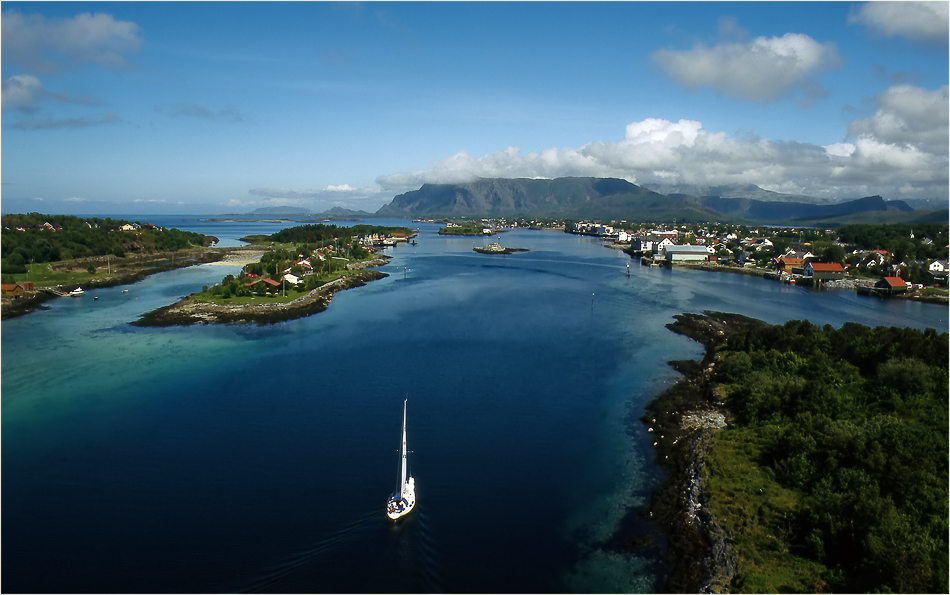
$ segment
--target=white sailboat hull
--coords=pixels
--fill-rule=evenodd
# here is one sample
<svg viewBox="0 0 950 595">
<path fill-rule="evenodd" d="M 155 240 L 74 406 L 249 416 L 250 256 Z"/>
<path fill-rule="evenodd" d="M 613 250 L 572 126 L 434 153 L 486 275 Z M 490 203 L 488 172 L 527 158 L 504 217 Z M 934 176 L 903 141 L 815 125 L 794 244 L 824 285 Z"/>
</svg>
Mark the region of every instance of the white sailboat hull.
<svg viewBox="0 0 950 595">
<path fill-rule="evenodd" d="M 387 506 L 387 515 L 391 520 L 395 520 L 404 516 L 413 510 L 415 503 L 414 478 L 410 477 L 407 480 L 403 488 L 402 499 L 397 493 L 391 497 Z"/>
</svg>

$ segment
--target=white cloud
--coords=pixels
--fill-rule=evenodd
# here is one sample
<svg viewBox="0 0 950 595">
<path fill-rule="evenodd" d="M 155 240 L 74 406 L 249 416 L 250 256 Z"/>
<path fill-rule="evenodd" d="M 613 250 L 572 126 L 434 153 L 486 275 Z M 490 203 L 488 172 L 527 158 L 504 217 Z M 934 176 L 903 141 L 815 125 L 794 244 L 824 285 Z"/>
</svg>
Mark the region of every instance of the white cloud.
<svg viewBox="0 0 950 595">
<path fill-rule="evenodd" d="M 135 199 L 130 202 L 137 203 L 147 203 L 152 204 L 156 203 L 161 204 L 167 204 L 180 205 L 187 204 L 183 201 L 171 201 L 163 199 Z"/>
<path fill-rule="evenodd" d="M 87 199 L 79 197 L 70 197 L 65 199 L 64 198 L 64 202 L 85 202 L 88 200 Z"/>
<path fill-rule="evenodd" d="M 849 15 L 849 23 L 861 23 L 887 37 L 902 36 L 913 41 L 947 44 L 948 36 L 948 21 L 950 21 L 950 5 L 946 2 L 874 2 L 864 3 Z"/>
<path fill-rule="evenodd" d="M 788 33 L 780 37 L 759 37 L 747 43 L 724 43 L 710 47 L 696 45 L 693 49 L 680 51 L 664 49 L 655 51 L 651 57 L 670 77 L 690 89 L 710 87 L 727 96 L 769 103 L 781 97 L 799 95 L 804 102 L 810 102 L 824 94 L 824 89 L 810 77 L 818 72 L 838 67 L 841 61 L 834 43 L 821 44 L 805 34 Z"/>
<path fill-rule="evenodd" d="M 2 81 L 2 111 L 12 108 L 24 112 L 31 112 L 35 110 L 37 101 L 43 93 L 42 84 L 38 78 L 30 75 L 16 75 Z"/>
<path fill-rule="evenodd" d="M 396 173 L 378 177 L 379 186 L 393 192 L 411 190 L 427 183 L 462 183 L 481 178 L 550 178 L 572 176 L 617 177 L 642 185 L 676 183 L 701 185 L 756 184 L 765 188 L 826 198 L 854 198 L 878 193 L 890 199 L 948 196 L 948 175 L 946 98 L 940 112 L 940 96 L 946 97 L 946 88 L 930 92 L 922 89 L 895 87 L 875 99 L 881 109 L 873 117 L 853 123 L 852 141 L 824 146 L 702 130 L 702 123 L 688 119 L 675 122 L 652 118 L 627 125 L 623 139 L 615 142 L 594 141 L 580 147 L 550 148 L 542 151 L 523 153 L 517 146 L 479 157 L 460 152 L 434 164 L 428 169 Z M 905 126 L 892 126 L 891 118 L 901 118 Z"/>
<path fill-rule="evenodd" d="M 850 124 L 848 130 L 849 137 L 873 137 L 883 142 L 896 145 L 907 144 L 923 148 L 929 152 L 946 155 L 948 151 L 948 130 L 950 130 L 950 115 L 948 89 L 947 85 L 932 91 L 909 85 L 897 85 L 876 96 L 873 101 L 877 108 L 875 114 L 865 119 L 857 120 Z"/>
<path fill-rule="evenodd" d="M 70 18 L 48 20 L 40 14 L 25 15 L 16 10 L 7 10 L 2 13 L 0 40 L 4 59 L 38 72 L 55 72 L 65 66 L 87 63 L 91 63 L 109 67 L 121 67 L 127 64 L 126 55 L 137 52 L 142 42 L 139 36 L 139 27 L 135 23 L 115 20 L 111 15 L 83 13 Z"/>
<path fill-rule="evenodd" d="M 856 149 L 855 145 L 848 143 L 837 143 L 824 146 L 826 152 L 829 156 L 844 157 L 848 157 L 852 155 Z"/>
</svg>

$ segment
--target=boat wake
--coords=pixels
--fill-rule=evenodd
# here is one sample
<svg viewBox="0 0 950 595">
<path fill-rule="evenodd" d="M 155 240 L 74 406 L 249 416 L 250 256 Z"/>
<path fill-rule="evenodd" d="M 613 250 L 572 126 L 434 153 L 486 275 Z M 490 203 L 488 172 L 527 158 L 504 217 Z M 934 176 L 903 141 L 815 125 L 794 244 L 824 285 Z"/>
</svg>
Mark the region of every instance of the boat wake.
<svg viewBox="0 0 950 595">
<path fill-rule="evenodd" d="M 271 592 L 289 592 L 300 591 L 294 586 L 306 584 L 308 575 L 313 575 L 322 564 L 324 558 L 334 551 L 342 549 L 349 543 L 355 543 L 361 541 L 373 526 L 377 511 L 371 511 L 347 525 L 335 531 L 266 570 L 258 577 L 236 591 L 248 593 Z"/>
<path fill-rule="evenodd" d="M 376 508 L 367 511 L 358 518 L 258 573 L 242 585 L 224 589 L 231 592 L 254 593 L 372 592 L 442 592 L 446 590 L 438 561 L 438 550 L 427 515 L 416 511 L 402 523 L 392 523 Z"/>
</svg>

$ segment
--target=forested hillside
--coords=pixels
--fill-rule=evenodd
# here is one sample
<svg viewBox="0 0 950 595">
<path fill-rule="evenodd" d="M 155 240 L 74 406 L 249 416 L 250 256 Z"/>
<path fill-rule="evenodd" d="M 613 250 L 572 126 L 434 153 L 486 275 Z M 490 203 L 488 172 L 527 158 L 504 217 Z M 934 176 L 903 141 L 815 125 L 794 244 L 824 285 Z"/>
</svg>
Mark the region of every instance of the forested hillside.
<svg viewBox="0 0 950 595">
<path fill-rule="evenodd" d="M 713 384 L 733 415 L 735 424 L 716 433 L 707 458 L 711 511 L 733 531 L 738 563 L 733 589 L 743 592 L 948 592 L 948 334 L 846 323 L 839 329 L 815 326 L 806 321 L 791 321 L 782 326 L 755 325 L 734 333 L 717 354 Z"/>
<path fill-rule="evenodd" d="M 124 231 L 119 229 L 122 225 L 134 223 L 129 221 L 94 217 L 87 218 L 65 215 L 44 215 L 36 213 L 3 215 L 0 236 L 0 254 L 3 274 L 24 274 L 29 263 L 44 263 L 99 256 L 112 255 L 122 258 L 128 254 L 163 252 L 203 246 L 206 237 L 195 232 L 139 226 L 136 230 Z"/>
<path fill-rule="evenodd" d="M 412 229 L 404 227 L 391 227 L 360 224 L 347 227 L 334 225 L 318 224 L 309 224 L 286 228 L 267 237 L 271 241 L 286 243 L 296 243 L 317 244 L 331 240 L 346 239 L 356 236 L 365 236 L 373 234 L 384 235 L 390 235 L 395 232 L 404 234 L 408 238 L 412 233 Z"/>
</svg>

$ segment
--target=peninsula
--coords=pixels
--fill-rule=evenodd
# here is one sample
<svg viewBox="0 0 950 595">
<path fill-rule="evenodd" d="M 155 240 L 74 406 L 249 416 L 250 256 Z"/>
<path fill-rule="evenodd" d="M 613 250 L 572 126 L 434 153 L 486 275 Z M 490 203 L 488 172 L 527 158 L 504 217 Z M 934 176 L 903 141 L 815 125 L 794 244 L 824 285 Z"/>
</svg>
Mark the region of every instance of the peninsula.
<svg viewBox="0 0 950 595">
<path fill-rule="evenodd" d="M 238 275 L 228 274 L 221 282 L 186 297 L 174 304 L 149 312 L 132 324 L 139 326 L 164 326 L 221 323 L 249 323 L 266 324 L 304 317 L 325 310 L 336 291 L 362 286 L 367 282 L 389 276 L 384 273 L 365 269 L 386 264 L 389 257 L 375 252 L 376 246 L 389 246 L 406 241 L 413 235 L 410 229 L 362 225 L 347 227 L 317 224 L 288 228 L 268 236 L 255 236 L 244 238 L 263 250 L 259 261 L 244 263 Z"/>
<path fill-rule="evenodd" d="M 893 327 L 870 327 L 848 322 L 839 329 L 794 320 L 775 327 L 741 315 L 708 312 L 678 315 L 668 328 L 703 343 L 706 352 L 702 360 L 670 362 L 685 378 L 650 402 L 641 421 L 655 438 L 656 462 L 670 474 L 642 514 L 660 525 L 669 536 L 667 592 L 943 592 L 947 581 L 948 448 L 946 399 L 948 334 Z"/>
<path fill-rule="evenodd" d="M 326 310 L 335 292 L 362 286 L 371 281 L 389 276 L 383 272 L 361 270 L 335 279 L 322 284 L 303 295 L 287 302 L 269 302 L 264 298 L 257 302 L 251 301 L 238 304 L 225 304 L 196 301 L 193 296 L 187 296 L 178 302 L 147 313 L 131 324 L 144 327 L 185 326 L 195 324 L 225 323 L 234 324 L 247 323 L 268 324 L 300 318 Z M 379 260 L 374 264 L 384 264 L 387 260 Z"/>
</svg>

